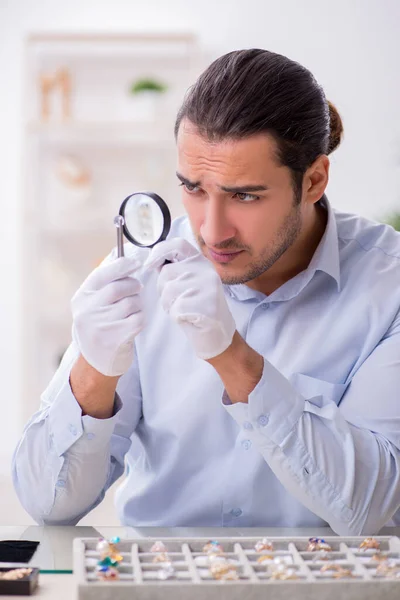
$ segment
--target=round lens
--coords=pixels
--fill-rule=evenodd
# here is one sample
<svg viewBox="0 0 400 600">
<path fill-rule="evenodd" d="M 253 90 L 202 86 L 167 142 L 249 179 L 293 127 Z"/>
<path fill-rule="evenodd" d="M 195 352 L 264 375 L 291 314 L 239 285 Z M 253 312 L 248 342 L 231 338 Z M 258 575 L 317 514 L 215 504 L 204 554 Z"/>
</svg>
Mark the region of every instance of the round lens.
<svg viewBox="0 0 400 600">
<path fill-rule="evenodd" d="M 124 232 L 127 238 L 135 244 L 142 246 L 152 246 L 162 239 L 165 239 L 168 234 L 170 226 L 170 214 L 167 206 L 163 200 L 155 194 L 150 193 L 137 193 L 133 194 L 126 199 L 121 206 L 120 214 L 124 219 Z"/>
</svg>

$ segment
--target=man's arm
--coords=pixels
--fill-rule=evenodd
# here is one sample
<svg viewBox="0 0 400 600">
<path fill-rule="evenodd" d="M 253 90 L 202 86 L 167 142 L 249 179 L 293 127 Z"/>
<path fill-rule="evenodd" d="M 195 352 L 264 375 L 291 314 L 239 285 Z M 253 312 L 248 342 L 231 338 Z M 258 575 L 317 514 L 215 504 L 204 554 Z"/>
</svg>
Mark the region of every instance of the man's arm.
<svg viewBox="0 0 400 600">
<path fill-rule="evenodd" d="M 140 419 L 141 411 L 140 387 L 137 368 L 134 364 L 128 372 L 120 378 L 114 400 L 114 414 L 109 418 L 96 418 L 82 414 L 81 408 L 73 395 L 69 382 L 71 368 L 79 356 L 79 351 L 73 343 L 66 353 L 60 366 L 42 397 L 40 409 L 26 426 L 13 458 L 13 473 L 14 485 L 21 503 L 30 515 L 40 524 L 75 524 L 101 501 L 107 489 L 124 472 L 124 457 L 131 444 L 130 437 Z M 122 406 L 119 393 L 123 398 L 129 389 L 129 401 Z M 95 396 L 90 397 L 95 403 Z"/>
<path fill-rule="evenodd" d="M 400 317 L 379 345 L 353 377 L 348 387 L 294 373 L 293 382 L 289 381 L 268 361 L 248 346 L 235 330 L 235 324 L 224 295 L 221 281 L 209 261 L 186 241 L 178 238 L 162 242 L 154 247 L 146 263 L 147 268 L 159 269 L 158 287 L 163 308 L 185 333 L 198 357 L 210 362 L 218 372 L 228 392 L 224 398 L 225 407 L 240 426 L 246 426 L 246 432 L 279 480 L 294 497 L 329 524 L 338 534 L 376 533 L 394 514 L 400 506 L 400 410 L 399 406 L 400 374 Z"/>
<path fill-rule="evenodd" d="M 177 238 L 161 242 L 154 247 L 146 263 L 147 268 L 159 269 L 158 286 L 163 308 L 182 329 L 198 357 L 208 361 L 217 370 L 228 392 L 224 398 L 225 407 L 240 426 L 246 427 L 246 432 L 279 480 L 294 497 L 310 510 L 323 519 L 339 534 L 376 533 L 394 514 L 400 506 L 400 410 L 399 406 L 400 374 L 400 316 L 389 332 L 353 377 L 349 387 L 298 374 L 290 381 L 267 360 L 249 347 L 235 330 L 235 324 L 224 295 L 222 284 L 210 262 L 185 240 Z"/>
<path fill-rule="evenodd" d="M 355 374 L 338 407 L 331 395 L 335 386 L 328 382 L 305 377 L 294 386 L 266 360 L 256 353 L 236 333 L 230 348 L 222 354 L 208 361 L 218 372 L 226 388 L 225 407 L 240 426 L 249 421 L 254 429 L 246 432 L 286 489 L 310 510 L 328 522 L 337 533 L 345 535 L 375 534 L 389 521 L 400 505 L 400 413 L 399 402 L 400 380 L 400 316 L 383 340 Z"/>
<path fill-rule="evenodd" d="M 140 292 L 142 287 L 136 276 L 142 265 L 143 252 L 130 249 L 123 258 L 114 258 L 112 254 L 88 276 L 71 301 L 73 320 L 73 343 L 67 351 L 57 372 L 42 398 L 41 408 L 26 427 L 13 459 L 13 472 L 15 488 L 24 507 L 40 523 L 75 523 L 101 500 L 107 488 L 123 471 L 123 458 L 130 445 L 130 436 L 138 421 L 141 407 L 139 375 L 136 371 L 124 412 L 133 413 L 121 417 L 121 402 L 116 391 L 117 384 L 123 386 L 121 375 L 134 371 L 134 339 L 144 326 Z M 118 425 L 119 417 L 123 422 Z M 139 390 L 135 396 L 137 385 Z"/>
</svg>

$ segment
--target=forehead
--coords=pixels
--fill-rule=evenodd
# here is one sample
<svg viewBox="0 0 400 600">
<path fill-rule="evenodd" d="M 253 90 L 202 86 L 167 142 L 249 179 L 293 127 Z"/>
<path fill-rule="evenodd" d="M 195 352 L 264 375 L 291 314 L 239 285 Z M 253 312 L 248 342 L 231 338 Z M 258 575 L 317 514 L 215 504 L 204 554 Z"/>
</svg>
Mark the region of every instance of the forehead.
<svg viewBox="0 0 400 600">
<path fill-rule="evenodd" d="M 177 139 L 178 158 L 179 168 L 183 170 L 187 169 L 196 172 L 209 170 L 221 172 L 234 172 L 236 176 L 244 175 L 248 176 L 266 173 L 282 168 L 277 159 L 277 146 L 273 137 L 265 133 L 256 134 L 240 139 L 226 139 L 219 141 L 211 141 L 201 135 L 196 127 L 187 120 L 183 120 L 179 128 Z M 189 176 L 189 173 L 183 172 L 182 174 Z"/>
</svg>

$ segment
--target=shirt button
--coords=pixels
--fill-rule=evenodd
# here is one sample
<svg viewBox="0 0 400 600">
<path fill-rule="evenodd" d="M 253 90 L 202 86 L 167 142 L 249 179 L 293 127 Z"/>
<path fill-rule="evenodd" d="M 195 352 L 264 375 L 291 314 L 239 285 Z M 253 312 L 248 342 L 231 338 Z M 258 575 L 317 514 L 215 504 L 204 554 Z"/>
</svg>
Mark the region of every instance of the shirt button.
<svg viewBox="0 0 400 600">
<path fill-rule="evenodd" d="M 268 424 L 269 420 L 269 417 L 266 415 L 263 414 L 258 417 L 257 422 L 260 425 L 258 426 L 264 427 Z"/>
<path fill-rule="evenodd" d="M 77 430 L 75 426 L 71 424 L 69 426 L 69 431 L 70 431 L 72 435 L 76 436 L 77 434 Z"/>
<path fill-rule="evenodd" d="M 57 487 L 61 487 L 61 488 L 65 487 L 66 483 L 65 480 L 62 479 L 58 479 L 56 483 Z"/>
<path fill-rule="evenodd" d="M 94 439 L 95 438 L 95 434 L 93 433 L 88 433 L 87 435 L 87 439 L 90 440 Z"/>
<path fill-rule="evenodd" d="M 243 440 L 242 442 L 242 446 L 245 450 L 249 450 L 252 445 L 251 441 L 249 440 Z"/>
<path fill-rule="evenodd" d="M 230 511 L 230 514 L 234 517 L 238 517 L 242 515 L 242 510 L 239 508 L 235 508 Z"/>
<path fill-rule="evenodd" d="M 265 303 L 264 302 L 261 306 L 263 310 L 267 310 L 269 308 L 269 304 Z"/>
<path fill-rule="evenodd" d="M 249 422 L 247 421 L 243 423 L 243 428 L 250 431 L 251 430 L 253 429 L 253 425 Z"/>
</svg>

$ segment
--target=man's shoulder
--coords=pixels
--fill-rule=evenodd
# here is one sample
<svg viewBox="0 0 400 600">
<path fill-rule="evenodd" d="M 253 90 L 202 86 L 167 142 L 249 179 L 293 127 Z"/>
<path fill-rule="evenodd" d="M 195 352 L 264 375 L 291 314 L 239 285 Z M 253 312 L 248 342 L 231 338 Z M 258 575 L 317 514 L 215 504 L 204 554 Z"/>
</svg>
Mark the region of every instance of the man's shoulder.
<svg viewBox="0 0 400 600">
<path fill-rule="evenodd" d="M 389 225 L 372 220 L 356 214 L 342 212 L 335 209 L 334 212 L 337 228 L 338 238 L 342 247 L 346 247 L 353 242 L 355 243 L 359 252 L 367 258 L 374 254 L 379 254 L 382 260 L 391 261 L 400 265 L 400 233 Z"/>
</svg>

